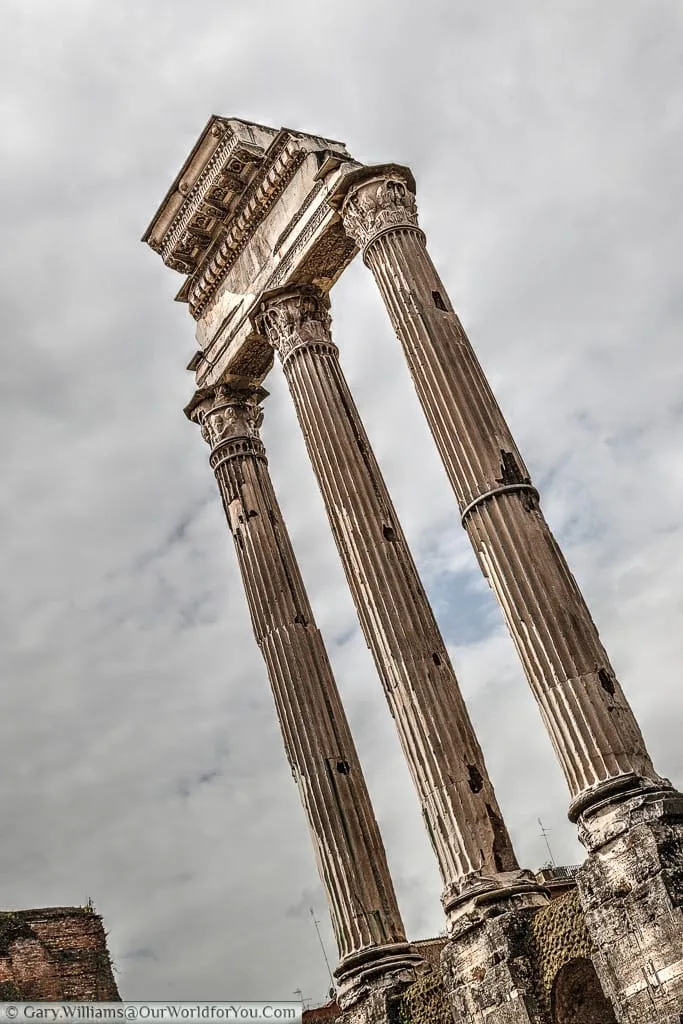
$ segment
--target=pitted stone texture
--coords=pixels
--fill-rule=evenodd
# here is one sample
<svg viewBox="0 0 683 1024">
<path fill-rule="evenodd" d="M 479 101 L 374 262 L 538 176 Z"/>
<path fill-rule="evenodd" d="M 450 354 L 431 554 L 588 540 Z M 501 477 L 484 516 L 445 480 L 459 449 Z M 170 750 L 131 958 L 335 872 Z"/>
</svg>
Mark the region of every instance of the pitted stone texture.
<svg viewBox="0 0 683 1024">
<path fill-rule="evenodd" d="M 678 793 L 644 795 L 580 820 L 582 839 L 591 852 L 576 879 L 588 929 L 594 948 L 593 959 L 604 990 L 614 1004 L 617 1017 L 624 1024 L 679 1024 L 683 1010 L 683 797 Z"/>
<path fill-rule="evenodd" d="M 445 986 L 455 1021 L 459 1024 L 551 1024 L 537 990 L 534 951 L 530 930 L 533 917 L 544 904 L 541 898 L 515 897 L 474 910 L 460 920 L 460 932 L 454 935 L 444 949 L 441 962 Z"/>
<path fill-rule="evenodd" d="M 394 1017 L 391 1024 L 454 1024 L 454 1019 L 448 999 L 442 975 L 438 968 L 425 974 L 403 992 L 393 1003 Z"/>
<path fill-rule="evenodd" d="M 533 956 L 535 983 L 539 1001 L 549 1014 L 551 1008 L 551 995 L 558 972 L 569 963 L 577 959 L 591 957 L 591 943 L 586 927 L 578 892 L 575 888 L 553 900 L 532 918 L 530 928 L 530 946 Z"/>
</svg>

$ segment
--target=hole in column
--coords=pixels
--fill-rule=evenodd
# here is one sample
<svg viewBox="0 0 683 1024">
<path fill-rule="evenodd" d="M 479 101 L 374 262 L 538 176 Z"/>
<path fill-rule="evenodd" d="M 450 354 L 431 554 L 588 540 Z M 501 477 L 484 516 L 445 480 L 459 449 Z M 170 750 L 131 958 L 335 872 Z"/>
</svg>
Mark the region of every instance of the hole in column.
<svg viewBox="0 0 683 1024">
<path fill-rule="evenodd" d="M 605 668 L 601 668 L 598 673 L 598 678 L 601 686 L 610 696 L 614 696 L 615 692 L 615 688 L 614 681 Z"/>
<path fill-rule="evenodd" d="M 441 665 L 441 660 L 438 654 L 439 653 L 433 653 L 432 657 L 434 664 L 438 666 Z"/>
<path fill-rule="evenodd" d="M 300 613 L 297 613 L 294 618 L 294 623 L 300 624 L 306 626 L 308 623 L 307 619 Z"/>
<path fill-rule="evenodd" d="M 468 767 L 469 785 L 473 793 L 479 793 L 483 787 L 483 777 L 477 766 L 469 763 Z"/>
<path fill-rule="evenodd" d="M 345 760 L 339 760 L 336 764 L 336 769 L 340 774 L 347 775 L 351 772 L 351 767 L 349 763 Z"/>
<path fill-rule="evenodd" d="M 258 516 L 258 512 L 256 510 L 252 509 L 248 511 L 247 516 L 248 518 L 252 518 Z"/>
<path fill-rule="evenodd" d="M 244 543 L 242 535 L 239 529 L 234 533 L 235 539 L 239 546 L 243 550 L 244 548 Z"/>
<path fill-rule="evenodd" d="M 432 290 L 432 296 L 435 307 L 443 311 L 448 311 L 440 292 L 436 290 Z"/>
<path fill-rule="evenodd" d="M 383 527 L 383 535 L 386 540 L 390 541 L 394 541 L 396 538 L 394 530 L 392 527 L 385 524 Z"/>
<path fill-rule="evenodd" d="M 501 450 L 501 476 L 498 482 L 504 485 L 529 482 L 523 476 L 512 452 Z"/>
<path fill-rule="evenodd" d="M 504 871 L 504 860 L 502 855 L 507 846 L 507 835 L 504 823 L 498 814 L 492 808 L 487 802 L 486 807 L 487 815 L 493 831 L 493 851 L 494 863 L 497 871 Z"/>
</svg>

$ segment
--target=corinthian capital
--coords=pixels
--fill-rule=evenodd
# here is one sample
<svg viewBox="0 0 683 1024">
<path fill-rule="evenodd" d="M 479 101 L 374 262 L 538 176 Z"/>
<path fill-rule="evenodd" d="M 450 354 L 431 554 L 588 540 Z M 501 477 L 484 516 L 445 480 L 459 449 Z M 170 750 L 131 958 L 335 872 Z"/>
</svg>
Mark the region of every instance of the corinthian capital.
<svg viewBox="0 0 683 1024">
<path fill-rule="evenodd" d="M 214 449 L 224 441 L 241 438 L 252 438 L 259 439 L 259 428 L 264 418 L 260 403 L 268 394 L 263 388 L 246 388 L 226 383 L 221 383 L 213 387 L 202 389 L 195 396 L 189 416 L 192 420 L 200 425 L 203 439 Z"/>
<path fill-rule="evenodd" d="M 341 209 L 341 214 L 346 232 L 362 250 L 379 234 L 390 228 L 418 226 L 416 199 L 407 182 L 396 176 L 383 175 L 359 183 L 349 191 Z"/>
<path fill-rule="evenodd" d="M 281 289 L 268 295 L 260 305 L 254 319 L 255 329 L 268 340 L 284 362 L 294 349 L 311 344 L 331 344 L 329 302 L 328 296 L 315 286 L 304 285 L 291 288 Z"/>
</svg>

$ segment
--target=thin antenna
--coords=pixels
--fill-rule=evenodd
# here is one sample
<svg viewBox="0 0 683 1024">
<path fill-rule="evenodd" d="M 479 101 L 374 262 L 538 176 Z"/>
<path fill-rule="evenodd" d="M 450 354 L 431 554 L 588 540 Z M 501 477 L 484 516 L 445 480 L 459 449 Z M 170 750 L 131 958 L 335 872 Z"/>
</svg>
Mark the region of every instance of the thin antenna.
<svg viewBox="0 0 683 1024">
<path fill-rule="evenodd" d="M 314 908 L 309 908 L 315 927 L 329 976 L 332 986 L 334 986 L 334 981 L 330 966 L 322 939 L 319 927 L 319 921 L 315 918 Z"/>
<path fill-rule="evenodd" d="M 552 850 L 549 843 L 548 836 L 552 830 L 546 829 L 543 824 L 540 818 L 537 818 L 541 830 L 541 834 L 546 844 L 550 858 L 550 863 L 553 868 L 557 867 L 553 855 Z"/>
</svg>

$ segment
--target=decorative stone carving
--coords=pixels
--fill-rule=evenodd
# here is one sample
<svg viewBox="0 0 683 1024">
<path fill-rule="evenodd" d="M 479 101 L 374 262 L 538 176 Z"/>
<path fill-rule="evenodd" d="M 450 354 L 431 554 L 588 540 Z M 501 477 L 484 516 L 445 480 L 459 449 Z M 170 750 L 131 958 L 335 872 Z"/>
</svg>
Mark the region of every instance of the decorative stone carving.
<svg viewBox="0 0 683 1024">
<path fill-rule="evenodd" d="M 379 177 L 361 183 L 351 190 L 347 196 L 342 208 L 342 215 L 345 229 L 361 249 L 365 249 L 379 234 L 388 229 L 401 227 L 418 228 L 418 221 L 416 199 L 405 181 L 395 177 Z"/>
<path fill-rule="evenodd" d="M 313 344 L 334 347 L 329 334 L 331 319 L 329 311 L 329 299 L 318 289 L 312 286 L 303 286 L 298 288 L 284 289 L 271 295 L 260 305 L 254 320 L 256 329 L 265 336 L 279 355 L 283 363 L 297 347 Z"/>
<path fill-rule="evenodd" d="M 246 390 L 229 384 L 220 384 L 207 390 L 195 405 L 191 418 L 200 425 L 202 436 L 214 451 L 221 443 L 241 437 L 259 439 L 259 431 L 263 418 L 263 413 L 259 403 L 268 393 L 263 389 Z"/>
</svg>

